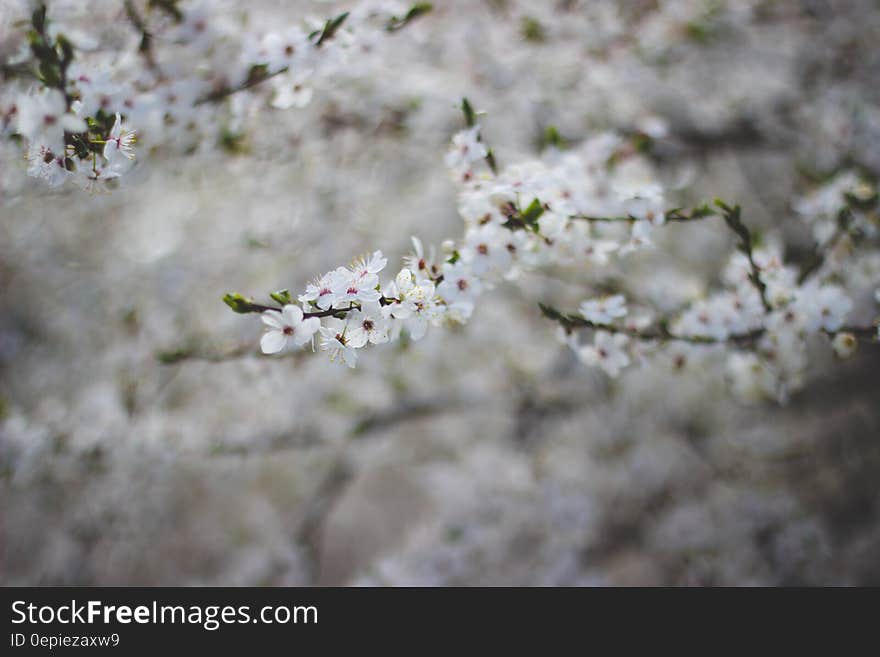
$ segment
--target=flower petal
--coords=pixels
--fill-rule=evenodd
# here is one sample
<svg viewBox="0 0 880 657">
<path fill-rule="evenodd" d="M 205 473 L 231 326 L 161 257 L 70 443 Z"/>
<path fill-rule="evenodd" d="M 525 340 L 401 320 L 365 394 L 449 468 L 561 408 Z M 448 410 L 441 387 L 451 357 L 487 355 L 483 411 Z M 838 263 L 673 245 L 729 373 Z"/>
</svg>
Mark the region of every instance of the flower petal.
<svg viewBox="0 0 880 657">
<path fill-rule="evenodd" d="M 263 353 L 268 354 L 274 354 L 280 352 L 284 347 L 286 343 L 286 339 L 284 335 L 281 331 L 273 330 L 269 330 L 262 336 L 260 344 Z"/>
<path fill-rule="evenodd" d="M 297 330 L 297 334 L 311 336 L 320 329 L 321 325 L 320 319 L 316 317 L 312 317 L 303 320 Z"/>
<path fill-rule="evenodd" d="M 299 306 L 288 304 L 283 307 L 282 314 L 284 320 L 286 324 L 296 327 L 300 324 L 303 318 L 303 311 Z"/>
<path fill-rule="evenodd" d="M 277 311 L 266 311 L 261 314 L 261 320 L 265 325 L 275 329 L 282 329 L 284 325 L 282 321 L 281 313 Z"/>
</svg>

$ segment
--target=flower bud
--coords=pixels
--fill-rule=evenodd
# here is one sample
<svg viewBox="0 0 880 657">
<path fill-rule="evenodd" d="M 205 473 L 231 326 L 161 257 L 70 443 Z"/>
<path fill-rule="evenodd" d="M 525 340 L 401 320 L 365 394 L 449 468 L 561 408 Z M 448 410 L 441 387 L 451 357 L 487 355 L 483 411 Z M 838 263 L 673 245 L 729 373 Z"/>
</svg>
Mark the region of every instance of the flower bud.
<svg viewBox="0 0 880 657">
<path fill-rule="evenodd" d="M 839 358 L 848 358 L 854 354 L 857 348 L 857 339 L 852 333 L 846 332 L 840 332 L 835 335 L 832 341 L 832 347 Z"/>
</svg>

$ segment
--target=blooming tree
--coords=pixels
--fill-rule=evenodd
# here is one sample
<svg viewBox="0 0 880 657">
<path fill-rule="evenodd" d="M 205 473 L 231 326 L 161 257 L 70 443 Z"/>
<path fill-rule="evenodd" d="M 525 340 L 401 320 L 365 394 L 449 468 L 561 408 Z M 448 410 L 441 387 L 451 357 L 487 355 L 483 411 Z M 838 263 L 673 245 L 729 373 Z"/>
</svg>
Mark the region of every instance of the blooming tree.
<svg viewBox="0 0 880 657">
<path fill-rule="evenodd" d="M 47 0 L 41 37 L 33 22 L 39 0 L 0 1 L 0 305 L 0 475 L 5 583 L 16 584 L 598 584 L 861 584 L 876 579 L 878 510 L 874 504 L 879 463 L 875 371 L 879 269 L 875 192 L 880 168 L 880 106 L 873 53 L 880 13 L 876 2 L 786 3 L 751 0 L 445 2 L 398 35 L 414 5 L 360 0 Z M 463 95 L 480 101 L 465 126 L 454 106 Z M 786 400 L 787 407 L 744 408 L 735 400 Z M 227 297 L 244 318 L 217 302 L 231 287 L 254 297 Z M 69 56 L 64 92 L 54 81 Z"/>
<path fill-rule="evenodd" d="M 543 157 L 500 168 L 468 100 L 462 101 L 466 127 L 454 136 L 444 161 L 459 186 L 458 210 L 464 222 L 463 236 L 429 249 L 413 237 L 414 251 L 392 278 L 380 279 L 388 260 L 380 251 L 318 277 L 298 296 L 282 289 L 269 295 L 277 305 L 260 304 L 239 294 L 227 294 L 225 302 L 238 313 L 260 312 L 267 329 L 260 346 L 267 355 L 311 345 L 354 368 L 361 348 L 401 339 L 420 340 L 430 327 L 464 324 L 471 318 L 483 294 L 530 271 L 552 267 L 601 267 L 654 247 L 654 235 L 668 224 L 691 224 L 717 217 L 734 234 L 737 248 L 719 275 L 718 288 L 669 314 L 625 290 L 606 290 L 583 301 L 577 312 L 559 310 L 550 299 L 538 300 L 541 313 L 558 324 L 560 339 L 586 364 L 598 366 L 612 377 L 659 349 L 674 348 L 681 364 L 703 352 L 727 352 L 727 370 L 735 387 L 746 396 L 767 396 L 782 400 L 803 385 L 808 369 L 807 347 L 816 337 L 826 339 L 840 358 L 853 354 L 859 341 L 877 340 L 876 313 L 868 307 L 877 288 L 877 190 L 871 182 L 850 171 L 842 174 L 794 206 L 811 228 L 816 248 L 807 262 L 786 263 L 785 246 L 777 236 L 757 236 L 747 227 L 740 207 L 717 200 L 688 210 L 669 207 L 667 190 L 652 177 L 626 164 L 639 159 L 638 142 L 608 131 L 584 139 L 577 149 L 566 149 L 557 131 L 549 130 Z M 118 49 L 100 47 L 51 18 L 45 4 L 37 4 L 29 17 L 19 52 L 4 65 L 4 76 L 13 80 L 0 97 L 3 133 L 20 141 L 26 155 L 28 174 L 55 188 L 69 181 L 91 191 L 105 191 L 131 170 L 140 154 L 164 147 L 186 153 L 217 146 L 234 151 L 240 145 L 247 119 L 265 105 L 279 110 L 307 105 L 319 80 L 335 81 L 356 67 L 383 34 L 393 33 L 430 10 L 430 4 L 364 3 L 336 16 L 272 30 L 248 30 L 245 22 L 223 14 L 217 4 L 191 6 L 176 0 L 125 0 L 118 11 L 131 28 Z M 666 128 L 646 123 L 637 137 L 648 140 Z M 524 27 L 526 38 L 540 41 L 543 33 L 534 25 Z"/>
<path fill-rule="evenodd" d="M 817 244 L 812 258 L 800 267 L 785 262 L 782 245 L 769 237 L 760 242 L 743 221 L 741 208 L 719 200 L 688 210 L 667 207 L 665 190 L 656 181 L 633 178 L 623 161 L 640 157 L 626 140 L 612 132 L 592 136 L 574 152 L 551 147 L 542 158 L 499 168 L 491 149 L 484 144 L 475 112 L 467 99 L 461 101 L 467 128 L 455 135 L 445 161 L 460 188 L 457 208 L 464 222 L 463 237 L 427 251 L 418 238 L 413 238 L 414 250 L 392 278 L 379 281 L 387 262 L 381 251 L 319 276 L 295 297 L 286 289 L 269 294 L 278 307 L 257 303 L 239 294 L 227 294 L 223 300 L 237 313 L 260 313 L 267 330 L 261 343 L 264 354 L 312 345 L 353 369 L 361 348 L 401 339 L 421 340 L 428 328 L 466 323 L 475 311 L 481 295 L 503 281 L 514 281 L 526 272 L 554 265 L 604 266 L 612 258 L 626 258 L 653 247 L 653 237 L 669 223 L 693 224 L 717 216 L 736 239 L 736 249 L 720 273 L 720 287 L 669 316 L 618 293 L 586 299 L 577 312 L 563 312 L 544 299 L 538 305 L 545 316 L 559 325 L 559 337 L 584 363 L 601 368 L 612 377 L 637 360 L 668 345 L 685 345 L 680 362 L 699 349 L 725 347 L 732 383 L 745 396 L 767 396 L 783 401 L 803 384 L 808 367 L 807 344 L 816 338 L 825 338 L 839 357 L 851 356 L 859 341 L 877 341 L 880 323 L 849 324 L 865 289 L 878 287 L 877 189 L 854 174 L 844 174 L 796 205 L 813 230 Z M 853 270 L 844 264 L 854 258 L 866 264 Z M 877 311 L 858 309 L 860 316 Z"/>
<path fill-rule="evenodd" d="M 356 67 L 383 34 L 393 33 L 432 9 L 428 2 L 407 6 L 392 2 L 364 2 L 334 17 L 263 31 L 248 29 L 244 18 L 219 2 L 192 6 L 179 0 L 126 0 L 117 8 L 132 27 L 127 37 L 108 48 L 88 35 L 68 32 L 63 24 L 52 20 L 45 4 L 38 3 L 20 34 L 20 50 L 4 64 L 3 76 L 17 83 L 5 86 L 0 96 L 0 134 L 20 140 L 25 150 L 28 174 L 56 188 L 68 181 L 91 191 L 104 191 L 132 168 L 136 153 L 165 147 L 185 153 L 218 145 L 232 151 L 240 147 L 246 119 L 266 104 L 279 110 L 308 105 L 318 80 L 332 80 Z M 60 15 L 76 11 L 78 3 L 58 3 L 52 7 Z"/>
</svg>

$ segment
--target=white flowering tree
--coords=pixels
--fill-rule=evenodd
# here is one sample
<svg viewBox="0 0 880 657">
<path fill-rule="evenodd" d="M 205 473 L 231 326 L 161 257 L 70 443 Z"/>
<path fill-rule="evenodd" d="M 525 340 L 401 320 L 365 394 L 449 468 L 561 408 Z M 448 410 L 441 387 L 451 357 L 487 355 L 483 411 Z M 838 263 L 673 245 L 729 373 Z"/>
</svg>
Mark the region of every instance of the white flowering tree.
<svg viewBox="0 0 880 657">
<path fill-rule="evenodd" d="M 38 3 L 14 36 L 20 47 L 4 65 L 4 77 L 15 83 L 4 86 L 0 107 L 2 133 L 20 141 L 25 149 L 29 175 L 57 188 L 68 181 L 92 192 L 105 191 L 133 167 L 137 141 L 146 152 L 166 147 L 180 154 L 219 146 L 231 152 L 243 147 L 245 121 L 266 104 L 279 110 L 308 105 L 318 81 L 332 82 L 341 72 L 357 66 L 381 35 L 393 33 L 432 9 L 428 2 L 409 6 L 363 3 L 351 10 L 323 20 L 312 19 L 277 30 L 254 32 L 224 12 L 230 8 L 215 4 L 187 7 L 178 0 L 126 0 L 109 9 L 130 24 L 129 37 L 118 39 L 118 49 L 101 49 L 87 33 L 66 34 L 64 26 L 53 21 L 46 4 Z M 107 10 L 108 6 L 80 7 L 73 3 L 58 8 L 62 14 Z"/>
<path fill-rule="evenodd" d="M 3 584 L 310 584 L 875 583 L 878 551 L 876 366 L 878 362 L 880 102 L 873 51 L 880 11 L 872 0 L 819 3 L 713 0 L 622 3 L 609 0 L 442 2 L 331 0 L 14 0 L 0 3 L 0 504 Z"/>
</svg>

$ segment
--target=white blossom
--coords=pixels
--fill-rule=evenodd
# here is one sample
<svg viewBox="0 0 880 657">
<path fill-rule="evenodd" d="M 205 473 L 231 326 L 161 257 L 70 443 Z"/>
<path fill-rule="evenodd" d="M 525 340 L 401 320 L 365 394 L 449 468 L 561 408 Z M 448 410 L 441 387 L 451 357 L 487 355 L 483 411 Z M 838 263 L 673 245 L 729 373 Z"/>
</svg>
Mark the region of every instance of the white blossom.
<svg viewBox="0 0 880 657">
<path fill-rule="evenodd" d="M 852 333 L 846 332 L 840 332 L 836 334 L 832 340 L 832 346 L 836 354 L 841 358 L 849 358 L 854 354 L 858 346 L 857 338 Z"/>
<path fill-rule="evenodd" d="M 627 351 L 629 339 L 626 335 L 618 333 L 614 334 L 600 330 L 595 332 L 593 344 L 581 346 L 577 353 L 582 362 L 588 365 L 601 367 L 609 376 L 616 378 L 622 369 L 631 363 Z"/>
<path fill-rule="evenodd" d="M 320 320 L 315 317 L 304 318 L 303 310 L 298 306 L 289 304 L 284 306 L 280 312 L 270 310 L 262 313 L 261 318 L 266 327 L 265 331 L 261 340 L 261 348 L 264 354 L 276 354 L 291 345 L 299 347 L 311 341 L 313 336 L 320 326 Z"/>
<path fill-rule="evenodd" d="M 476 125 L 469 129 L 458 132 L 453 138 L 452 145 L 445 158 L 446 165 L 454 171 L 462 172 L 468 170 L 473 163 L 484 159 L 489 152 L 480 140 L 480 126 Z"/>
<path fill-rule="evenodd" d="M 331 361 L 344 363 L 350 368 L 355 368 L 358 357 L 356 349 L 363 347 L 366 342 L 366 336 L 363 332 L 352 335 L 349 330 L 349 325 L 347 321 L 331 317 L 325 324 L 320 327 L 320 349 L 328 352 Z"/>
<path fill-rule="evenodd" d="M 135 131 L 123 127 L 120 114 L 116 113 L 114 124 L 107 138 L 104 146 L 103 155 L 106 160 L 112 161 L 118 153 L 130 160 L 135 158 L 133 146 L 136 141 Z"/>
<path fill-rule="evenodd" d="M 614 295 L 588 300 L 583 302 L 580 307 L 580 313 L 587 320 L 595 324 L 605 325 L 612 324 L 615 319 L 623 317 L 627 314 L 626 301 L 624 295 Z"/>
</svg>

